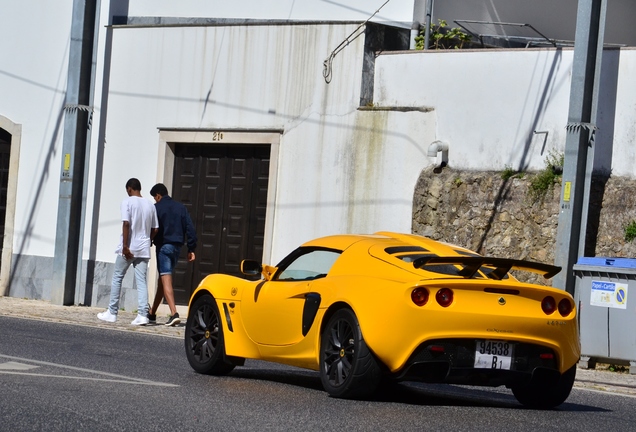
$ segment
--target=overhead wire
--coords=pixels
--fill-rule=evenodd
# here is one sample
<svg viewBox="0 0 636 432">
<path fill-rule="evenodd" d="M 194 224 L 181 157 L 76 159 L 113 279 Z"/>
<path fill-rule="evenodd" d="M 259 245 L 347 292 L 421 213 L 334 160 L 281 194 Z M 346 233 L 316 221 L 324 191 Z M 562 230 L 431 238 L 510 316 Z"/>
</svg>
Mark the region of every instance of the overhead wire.
<svg viewBox="0 0 636 432">
<path fill-rule="evenodd" d="M 329 56 L 323 63 L 323 77 L 328 85 L 332 79 L 332 66 L 333 60 L 337 54 L 349 45 L 353 41 L 359 37 L 363 33 L 358 33 L 360 29 L 364 27 L 390 0 L 386 0 L 370 17 L 361 24 L 334 49 Z"/>
</svg>

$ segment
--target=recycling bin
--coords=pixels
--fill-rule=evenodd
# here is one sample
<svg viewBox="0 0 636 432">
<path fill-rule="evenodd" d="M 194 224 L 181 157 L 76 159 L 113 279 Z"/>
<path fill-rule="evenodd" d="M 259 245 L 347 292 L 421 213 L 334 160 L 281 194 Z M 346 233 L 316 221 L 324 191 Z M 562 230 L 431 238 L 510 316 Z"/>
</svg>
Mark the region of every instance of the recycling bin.
<svg viewBox="0 0 636 432">
<path fill-rule="evenodd" d="M 573 268 L 575 276 L 575 299 L 578 307 L 581 348 L 581 359 L 579 366 L 585 368 L 594 366 L 597 361 L 629 363 L 629 372 L 636 375 L 636 259 L 626 258 L 581 257 Z M 630 300 L 629 292 L 633 293 L 634 299 Z"/>
</svg>

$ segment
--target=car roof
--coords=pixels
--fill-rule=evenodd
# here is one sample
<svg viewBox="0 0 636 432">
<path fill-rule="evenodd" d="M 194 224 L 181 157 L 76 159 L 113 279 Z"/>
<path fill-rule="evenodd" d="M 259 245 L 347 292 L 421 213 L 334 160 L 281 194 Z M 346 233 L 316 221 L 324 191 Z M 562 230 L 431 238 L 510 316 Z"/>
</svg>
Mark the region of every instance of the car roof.
<svg viewBox="0 0 636 432">
<path fill-rule="evenodd" d="M 458 251 L 463 251 L 467 253 L 474 254 L 475 252 L 461 247 L 414 234 L 407 234 L 385 231 L 381 231 L 374 234 L 349 234 L 335 235 L 318 238 L 304 243 L 301 247 L 324 247 L 344 251 L 355 243 L 365 240 L 372 244 L 375 239 L 379 243 L 385 244 L 390 243 L 396 246 L 400 245 L 409 246 L 420 246 L 436 254 L 456 255 Z"/>
</svg>

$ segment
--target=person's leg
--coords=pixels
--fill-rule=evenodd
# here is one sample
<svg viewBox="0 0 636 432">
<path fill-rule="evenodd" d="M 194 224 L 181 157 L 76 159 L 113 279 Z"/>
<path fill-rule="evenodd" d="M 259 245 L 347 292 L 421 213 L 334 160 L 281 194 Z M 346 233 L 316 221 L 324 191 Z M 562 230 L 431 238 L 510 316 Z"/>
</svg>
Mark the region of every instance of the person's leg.
<svg viewBox="0 0 636 432">
<path fill-rule="evenodd" d="M 151 308 L 149 312 L 150 315 L 156 315 L 156 312 L 161 304 L 163 300 L 164 296 L 162 278 L 161 280 L 161 276 L 158 281 L 158 284 L 155 297 Z"/>
<path fill-rule="evenodd" d="M 169 244 L 165 244 L 161 248 L 158 255 L 158 261 L 161 284 L 162 282 L 163 295 L 169 307 L 171 316 L 176 314 L 176 307 L 174 297 L 172 275 L 177 264 L 181 248 L 177 246 Z"/>
<path fill-rule="evenodd" d="M 122 255 L 117 255 L 115 263 L 115 267 L 112 280 L 111 287 L 110 299 L 109 304 L 109 310 L 112 315 L 117 315 L 118 311 L 121 291 L 121 287 L 123 279 L 131 262 L 127 261 Z"/>
<path fill-rule="evenodd" d="M 147 271 L 149 259 L 147 258 L 138 258 L 133 261 L 133 267 L 134 267 L 136 283 L 138 295 L 138 315 L 146 318 L 148 311 L 148 299 L 147 276 Z"/>
<path fill-rule="evenodd" d="M 168 274 L 164 275 L 161 275 L 161 279 L 163 286 L 163 293 L 167 303 L 168 303 L 170 310 L 170 314 L 173 315 L 176 313 L 176 304 L 175 304 L 173 288 L 172 283 L 172 274 Z"/>
<path fill-rule="evenodd" d="M 159 276 L 157 288 L 154 300 L 149 312 L 149 315 L 155 315 L 164 298 L 163 291 L 163 286 L 161 278 Z M 156 247 L 156 254 L 157 268 L 160 276 L 163 267 L 162 262 L 164 258 L 160 252 L 162 247 Z"/>
</svg>

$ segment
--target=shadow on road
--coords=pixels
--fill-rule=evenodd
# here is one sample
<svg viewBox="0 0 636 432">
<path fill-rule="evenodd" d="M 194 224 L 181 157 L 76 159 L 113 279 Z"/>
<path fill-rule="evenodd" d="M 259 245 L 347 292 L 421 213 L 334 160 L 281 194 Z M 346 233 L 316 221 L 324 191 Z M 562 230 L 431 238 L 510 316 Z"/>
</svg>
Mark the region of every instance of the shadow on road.
<svg viewBox="0 0 636 432">
<path fill-rule="evenodd" d="M 378 402 L 395 403 L 424 406 L 453 406 L 515 409 L 530 410 L 518 403 L 511 393 L 484 390 L 476 387 L 439 384 L 409 383 L 395 383 L 383 385 L 370 401 Z M 262 380 L 295 386 L 318 391 L 324 391 L 318 373 L 301 369 L 278 369 L 236 368 L 228 377 L 252 380 Z M 552 411 L 578 412 L 607 412 L 609 410 L 593 406 L 566 402 Z M 279 365 L 271 365 L 275 368 Z"/>
</svg>

